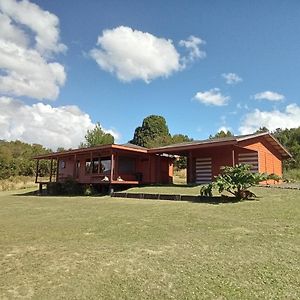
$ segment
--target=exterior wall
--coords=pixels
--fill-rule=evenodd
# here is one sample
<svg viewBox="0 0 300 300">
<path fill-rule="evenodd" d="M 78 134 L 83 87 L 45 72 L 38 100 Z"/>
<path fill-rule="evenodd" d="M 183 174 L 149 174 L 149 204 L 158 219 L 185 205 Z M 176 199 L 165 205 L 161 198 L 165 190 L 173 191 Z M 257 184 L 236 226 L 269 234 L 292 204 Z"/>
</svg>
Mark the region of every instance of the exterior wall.
<svg viewBox="0 0 300 300">
<path fill-rule="evenodd" d="M 73 177 L 74 169 L 74 159 L 71 157 L 66 157 L 59 159 L 58 165 L 59 163 L 58 174 L 58 180 L 60 181 L 68 177 Z M 64 168 L 63 166 L 64 164 Z"/>
<path fill-rule="evenodd" d="M 117 180 L 120 175 L 123 181 L 138 181 L 142 184 L 167 183 L 171 183 L 173 179 L 173 160 L 167 157 L 162 157 L 154 154 L 129 152 L 129 151 L 120 150 L 120 151 L 97 153 L 93 153 L 92 158 L 101 157 L 110 157 L 113 152 L 113 160 L 112 164 L 114 165 L 113 180 Z M 64 168 L 61 167 L 62 162 L 60 164 L 58 176 L 58 181 L 62 182 L 68 177 L 72 177 L 82 184 L 94 184 L 101 183 L 102 179 L 106 176 L 110 178 L 110 173 L 106 174 L 87 172 L 86 169 L 86 161 L 91 159 L 91 153 L 86 153 L 75 156 L 75 155 L 64 156 L 59 159 L 60 162 L 64 161 Z M 122 156 L 124 159 L 133 160 L 135 161 L 133 170 L 129 172 L 123 171 L 119 168 L 120 164 L 119 160 Z M 75 167 L 79 162 L 80 168 Z"/>
<path fill-rule="evenodd" d="M 233 147 L 231 146 L 225 146 L 221 148 L 219 148 L 213 147 L 204 149 L 191 151 L 189 156 L 188 163 L 189 168 L 188 173 L 190 174 L 188 177 L 188 183 L 195 183 L 196 181 L 196 173 L 195 166 L 197 157 L 198 158 L 211 158 L 212 162 L 212 179 L 220 173 L 220 170 L 222 166 L 232 166 L 233 164 Z"/>
<path fill-rule="evenodd" d="M 282 163 L 281 158 L 271 146 L 262 139 L 257 138 L 251 144 L 249 143 L 250 142 L 246 143 L 245 142 L 241 144 L 244 148 L 257 151 L 259 154 L 259 172 L 262 172 L 273 173 L 279 176 L 282 176 Z"/>
<path fill-rule="evenodd" d="M 253 140 L 251 144 L 248 142 L 250 141 L 241 143 L 242 146 L 247 149 L 254 150 L 258 152 L 259 162 L 259 172 L 271 174 L 273 173 L 279 176 L 282 176 L 282 162 L 281 158 L 276 152 L 273 148 L 272 146 L 267 143 L 261 138 L 255 138 L 257 139 Z M 270 184 L 278 183 L 275 181 L 271 180 L 267 182 L 264 182 Z"/>
</svg>

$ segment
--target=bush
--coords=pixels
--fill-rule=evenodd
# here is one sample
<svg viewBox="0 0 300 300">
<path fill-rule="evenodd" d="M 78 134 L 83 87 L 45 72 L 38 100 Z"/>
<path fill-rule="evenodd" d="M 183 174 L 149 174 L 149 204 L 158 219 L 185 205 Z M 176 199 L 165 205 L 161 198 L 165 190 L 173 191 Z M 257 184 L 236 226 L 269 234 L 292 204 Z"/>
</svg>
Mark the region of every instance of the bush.
<svg viewBox="0 0 300 300">
<path fill-rule="evenodd" d="M 62 192 L 63 194 L 72 195 L 77 195 L 82 194 L 82 188 L 80 184 L 75 180 L 71 177 L 69 177 L 62 183 L 61 184 Z"/>
<path fill-rule="evenodd" d="M 217 188 L 219 193 L 226 191 L 233 195 L 238 199 L 248 199 L 257 196 L 248 190 L 250 187 L 258 184 L 262 181 L 270 180 L 274 180 L 279 181 L 280 177 L 274 174 L 269 175 L 265 173 L 255 173 L 251 172 L 251 165 L 240 164 L 233 167 L 226 166 L 222 168 L 221 174 L 215 177 L 215 181 L 207 186 L 203 186 L 200 190 L 201 196 L 212 196 L 212 192 L 213 188 Z"/>
<path fill-rule="evenodd" d="M 88 184 L 90 185 L 85 185 L 83 188 L 83 195 L 87 196 L 91 196 L 95 194 L 96 192 L 92 184 Z"/>
<path fill-rule="evenodd" d="M 300 181 L 300 169 L 291 169 L 289 170 L 284 170 L 284 181 L 288 182 L 299 181 Z"/>
</svg>

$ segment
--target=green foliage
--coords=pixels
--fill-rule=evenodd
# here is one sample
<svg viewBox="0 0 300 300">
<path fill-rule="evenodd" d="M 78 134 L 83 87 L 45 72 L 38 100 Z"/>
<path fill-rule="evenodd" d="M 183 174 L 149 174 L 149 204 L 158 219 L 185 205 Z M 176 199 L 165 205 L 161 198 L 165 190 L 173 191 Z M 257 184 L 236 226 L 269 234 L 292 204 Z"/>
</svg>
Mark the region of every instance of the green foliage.
<svg viewBox="0 0 300 300">
<path fill-rule="evenodd" d="M 263 127 L 261 127 L 254 133 L 260 133 L 269 132 L 268 127 L 267 129 L 264 125 Z"/>
<path fill-rule="evenodd" d="M 231 137 L 234 135 L 229 130 L 225 132 L 225 131 L 222 130 L 220 131 L 213 136 L 211 135 L 210 134 L 209 139 L 222 138 L 227 137 Z"/>
<path fill-rule="evenodd" d="M 133 139 L 129 142 L 141 146 L 151 148 L 163 145 L 171 144 L 171 137 L 165 118 L 161 116 L 155 115 L 150 115 L 143 120 L 142 126 L 137 127 L 135 130 Z"/>
<path fill-rule="evenodd" d="M 284 162 L 284 168 L 288 170 L 291 169 L 300 169 L 300 127 L 296 128 L 286 129 L 284 130 L 280 129 L 276 129 L 273 133 L 273 134 L 279 141 L 282 145 L 286 147 L 291 154 L 292 154 L 293 158 Z"/>
<path fill-rule="evenodd" d="M 174 134 L 171 139 L 171 143 L 174 144 L 180 143 L 193 141 L 194 140 L 190 138 L 186 135 L 180 134 Z M 179 170 L 186 169 L 187 167 L 187 158 L 184 156 L 182 156 L 180 157 L 174 161 L 174 164 L 175 170 Z"/>
<path fill-rule="evenodd" d="M 41 154 L 51 153 L 51 150 L 47 149 L 40 145 L 36 144 L 29 144 L 18 141 L 7 142 L 2 140 L 0 143 L 0 179 L 6 179 L 13 176 L 34 176 L 35 174 L 36 162 L 31 158 Z M 48 161 L 40 161 L 40 175 L 44 176 L 49 174 L 50 165 Z"/>
<path fill-rule="evenodd" d="M 87 184 L 89 185 L 85 185 L 83 188 L 83 195 L 86 196 L 91 196 L 96 194 L 96 192 L 92 184 Z"/>
<path fill-rule="evenodd" d="M 274 174 L 269 175 L 265 173 L 255 173 L 251 172 L 251 166 L 249 165 L 241 164 L 234 167 L 227 166 L 223 167 L 221 173 L 216 177 L 214 182 L 208 185 L 201 188 L 200 193 L 203 196 L 212 196 L 212 192 L 213 188 L 217 189 L 219 193 L 226 191 L 232 194 L 238 199 L 247 199 L 256 196 L 248 190 L 252 186 L 259 184 L 261 181 L 270 180 L 279 180 L 280 178 Z"/>
<path fill-rule="evenodd" d="M 190 141 L 192 140 L 186 135 L 180 134 L 176 134 L 172 136 L 169 131 L 165 118 L 161 116 L 154 115 L 150 115 L 143 120 L 142 126 L 137 127 L 135 130 L 133 139 L 129 142 L 133 144 L 149 148 L 159 147 L 162 146 L 179 143 Z"/>
<path fill-rule="evenodd" d="M 91 147 L 99 145 L 113 144 L 114 142 L 114 137 L 109 133 L 105 133 L 101 127 L 100 123 L 98 122 L 95 126 L 95 128 L 91 130 L 88 130 L 86 135 L 85 136 L 85 143 L 81 143 L 79 147 L 83 148 L 86 147 Z"/>
<path fill-rule="evenodd" d="M 288 182 L 299 181 L 300 181 L 300 169 L 290 169 L 288 170 L 284 170 L 284 181 Z"/>
</svg>

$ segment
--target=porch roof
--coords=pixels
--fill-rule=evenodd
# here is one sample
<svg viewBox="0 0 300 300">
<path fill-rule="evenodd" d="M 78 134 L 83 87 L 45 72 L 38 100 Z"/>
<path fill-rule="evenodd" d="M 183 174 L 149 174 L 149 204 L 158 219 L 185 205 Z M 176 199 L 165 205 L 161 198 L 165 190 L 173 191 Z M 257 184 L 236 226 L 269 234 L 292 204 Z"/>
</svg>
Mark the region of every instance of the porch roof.
<svg viewBox="0 0 300 300">
<path fill-rule="evenodd" d="M 106 150 L 114 150 L 112 149 L 122 150 L 140 153 L 147 153 L 147 148 L 142 147 L 128 143 L 123 145 L 111 144 L 98 146 L 85 148 L 81 148 L 51 153 L 43 155 L 39 155 L 32 158 L 35 159 L 57 159 L 55 158 L 66 156 L 78 154 L 84 154 L 97 151 Z"/>
</svg>

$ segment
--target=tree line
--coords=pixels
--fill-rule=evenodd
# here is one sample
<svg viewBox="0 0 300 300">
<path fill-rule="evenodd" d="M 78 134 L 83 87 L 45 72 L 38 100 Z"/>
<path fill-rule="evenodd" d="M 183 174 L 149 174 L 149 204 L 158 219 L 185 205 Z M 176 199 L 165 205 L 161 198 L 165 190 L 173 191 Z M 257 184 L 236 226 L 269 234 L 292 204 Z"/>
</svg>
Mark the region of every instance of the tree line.
<svg viewBox="0 0 300 300">
<path fill-rule="evenodd" d="M 38 144 L 30 144 L 19 141 L 13 141 L 9 142 L 4 140 L 0 140 L 0 179 L 4 179 L 13 176 L 23 175 L 24 176 L 35 176 L 35 162 L 32 157 L 43 154 L 49 153 L 52 151 Z M 129 142 L 133 144 L 148 148 L 157 147 L 180 143 L 194 141 L 189 136 L 182 134 L 170 134 L 168 126 L 164 117 L 156 115 L 150 115 L 143 120 L 142 124 L 135 129 L 133 137 Z M 277 138 L 280 143 L 287 148 L 294 158 L 284 162 L 284 168 L 288 170 L 291 169 L 300 169 L 300 127 L 289 129 L 277 129 L 271 133 Z M 105 133 L 98 122 L 93 129 L 87 131 L 84 141 L 78 147 L 89 147 L 106 144 L 114 144 L 114 137 L 109 133 Z M 49 174 L 49 163 L 44 160 L 40 160 L 40 171 L 42 176 Z M 208 136 L 210 139 L 227 137 L 234 135 L 229 131 L 219 131 L 217 134 Z M 182 157 L 174 163 L 176 168 L 181 169 L 186 167 L 186 158 Z M 264 126 L 256 132 L 260 132 L 269 131 Z M 64 148 L 58 148 L 57 151 L 64 151 Z"/>
</svg>

